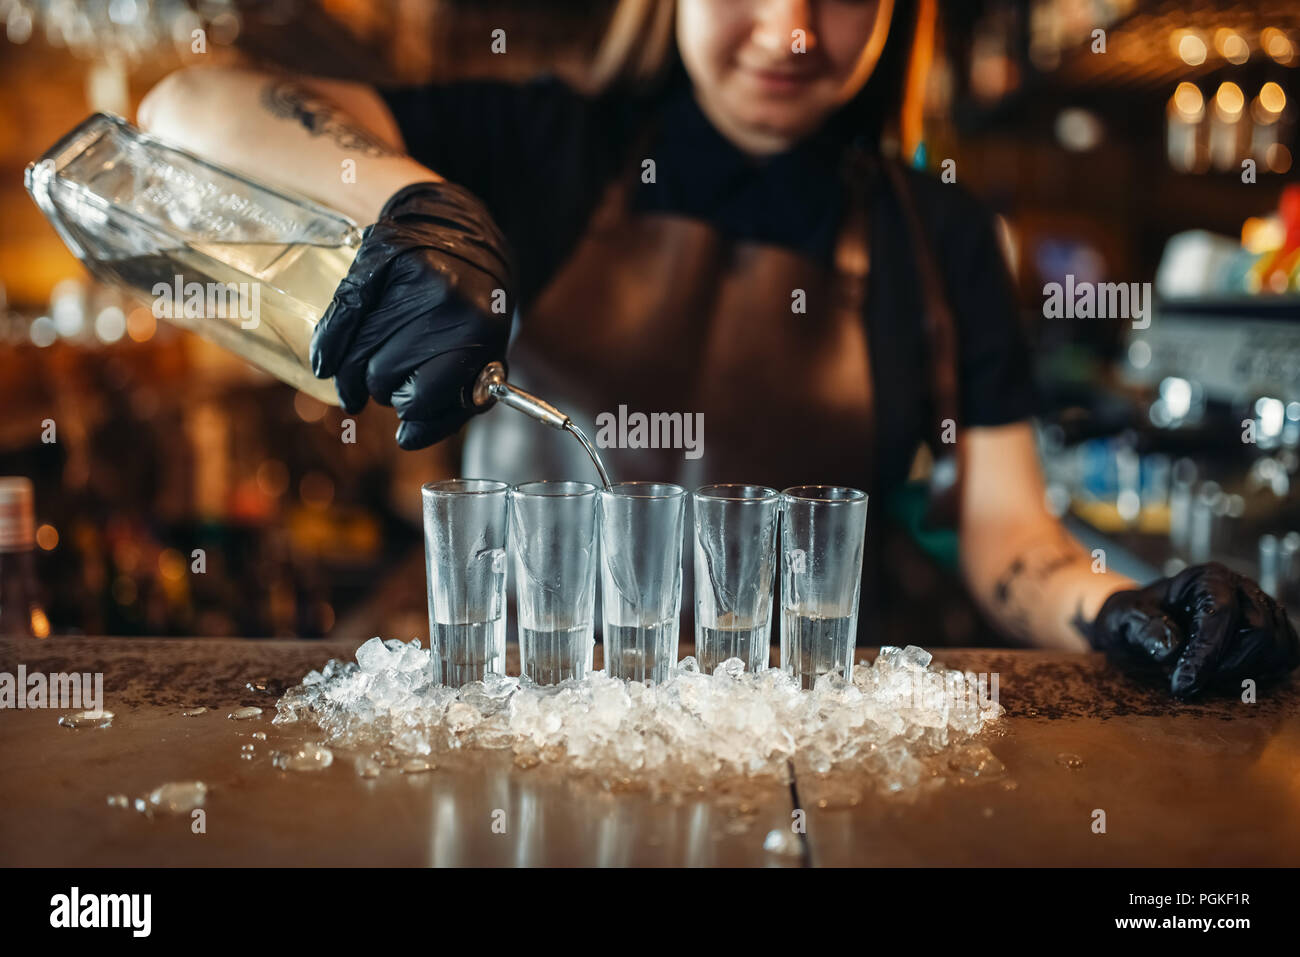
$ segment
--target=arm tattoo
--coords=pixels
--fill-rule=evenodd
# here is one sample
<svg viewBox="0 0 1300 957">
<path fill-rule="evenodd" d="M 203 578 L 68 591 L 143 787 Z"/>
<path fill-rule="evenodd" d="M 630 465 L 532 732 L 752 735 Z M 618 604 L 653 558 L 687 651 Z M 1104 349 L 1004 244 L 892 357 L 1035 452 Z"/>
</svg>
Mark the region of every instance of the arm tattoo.
<svg viewBox="0 0 1300 957">
<path fill-rule="evenodd" d="M 1004 624 L 1020 637 L 1026 639 L 1032 635 L 1031 614 L 1041 603 L 1045 595 L 1044 585 L 1051 577 L 1061 570 L 1083 561 L 1084 556 L 1072 542 L 1054 541 L 1033 546 L 1016 556 L 995 583 L 994 596 Z"/>
<path fill-rule="evenodd" d="M 326 136 L 341 148 L 359 152 L 371 157 L 395 156 L 400 154 L 372 133 L 341 112 L 335 104 L 291 82 L 274 79 L 263 88 L 261 99 L 263 107 L 274 116 L 295 121 L 313 136 Z"/>
</svg>

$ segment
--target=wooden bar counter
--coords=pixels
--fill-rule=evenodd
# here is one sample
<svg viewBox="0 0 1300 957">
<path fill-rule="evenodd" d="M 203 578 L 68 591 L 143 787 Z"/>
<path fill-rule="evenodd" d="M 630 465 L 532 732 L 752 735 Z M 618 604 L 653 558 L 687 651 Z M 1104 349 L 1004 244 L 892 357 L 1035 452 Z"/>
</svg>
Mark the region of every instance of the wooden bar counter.
<svg viewBox="0 0 1300 957">
<path fill-rule="evenodd" d="M 360 777 L 345 754 L 321 772 L 284 772 L 272 767 L 269 753 L 319 738 L 310 727 L 272 725 L 276 695 L 331 657 L 350 659 L 360 642 L 55 638 L 42 641 L 0 640 L 0 673 L 103 672 L 105 708 L 116 715 L 108 729 L 71 729 L 59 725 L 60 709 L 0 709 L 0 865 L 49 866 L 427 865 L 496 866 L 571 865 L 802 866 L 1025 865 L 1300 865 L 1300 681 L 1260 687 L 1255 704 L 1227 696 L 1190 704 L 1175 702 L 1157 683 L 1124 673 L 1101 656 L 998 650 L 943 651 L 936 656 L 948 667 L 998 674 L 1000 699 L 1008 713 L 980 737 L 1007 768 L 991 780 L 960 777 L 911 793 L 818 803 L 835 785 L 833 776 L 666 800 L 635 790 L 612 792 L 551 766 L 518 769 L 507 752 L 466 752 L 426 773 Z M 164 782 L 193 780 L 209 785 L 202 834 L 187 814 L 149 816 L 109 804 L 108 795 L 142 796 Z M 763 849 L 772 830 L 788 831 L 797 805 L 806 813 L 806 836 L 787 854 Z M 256 719 L 231 721 L 227 714 L 250 704 L 264 709 Z M 181 712 L 203 706 L 207 712 L 188 718 Z"/>
</svg>

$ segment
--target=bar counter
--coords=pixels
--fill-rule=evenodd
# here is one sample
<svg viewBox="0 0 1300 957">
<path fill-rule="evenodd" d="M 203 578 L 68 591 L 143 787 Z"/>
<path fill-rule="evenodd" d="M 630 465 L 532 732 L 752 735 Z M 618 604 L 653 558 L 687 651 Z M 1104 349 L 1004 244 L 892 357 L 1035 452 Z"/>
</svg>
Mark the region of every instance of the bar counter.
<svg viewBox="0 0 1300 957">
<path fill-rule="evenodd" d="M 1007 767 L 994 780 L 956 776 L 938 786 L 886 797 L 869 791 L 849 801 L 835 775 L 796 776 L 792 786 L 744 786 L 665 800 L 635 789 L 611 791 L 547 765 L 521 770 L 507 752 L 466 752 L 425 773 L 360 777 L 346 753 L 321 772 L 284 772 L 271 766 L 270 751 L 321 738 L 311 727 L 273 725 L 275 695 L 332 657 L 349 659 L 360 641 L 56 638 L 41 641 L 0 640 L 0 672 L 103 672 L 105 708 L 116 715 L 109 729 L 71 729 L 59 725 L 60 709 L 0 710 L 0 866 L 233 865 L 683 865 L 828 866 L 1003 865 L 1297 865 L 1300 855 L 1300 681 L 1260 687 L 1256 704 L 1225 696 L 1194 703 L 1176 703 L 1156 682 L 1123 672 L 1102 656 L 1011 650 L 942 650 L 935 656 L 949 667 L 998 674 L 1003 716 L 980 738 Z M 208 784 L 204 833 L 194 833 L 190 814 L 148 816 L 107 802 L 114 793 L 133 799 L 165 782 L 189 780 Z M 790 831 L 793 810 L 806 811 L 806 835 L 783 854 L 763 849 L 769 831 Z M 233 722 L 227 714 L 248 704 L 264 708 L 257 718 Z M 208 712 L 188 718 L 181 711 L 201 706 Z M 858 648 L 857 660 L 871 659 L 875 651 Z M 510 671 L 517 673 L 517 651 L 512 645 Z"/>
</svg>

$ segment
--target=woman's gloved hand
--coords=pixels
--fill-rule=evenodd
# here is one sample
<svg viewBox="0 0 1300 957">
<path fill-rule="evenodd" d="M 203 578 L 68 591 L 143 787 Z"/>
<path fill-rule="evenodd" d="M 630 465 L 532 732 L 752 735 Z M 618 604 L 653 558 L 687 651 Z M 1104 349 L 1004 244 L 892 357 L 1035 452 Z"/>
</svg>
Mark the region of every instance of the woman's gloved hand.
<svg viewBox="0 0 1300 957">
<path fill-rule="evenodd" d="M 470 395 L 475 379 L 487 363 L 504 359 L 514 304 L 513 267 L 505 239 L 480 201 L 463 188 L 446 182 L 425 182 L 404 187 L 387 202 L 376 223 L 366 229 L 357 256 L 313 333 L 310 355 L 316 377 L 334 377 L 342 406 L 350 413 L 359 412 L 370 398 L 395 408 L 401 420 L 396 439 L 403 449 L 421 449 L 453 434 L 477 411 Z"/>
<path fill-rule="evenodd" d="M 1192 697 L 1217 684 L 1237 683 L 1246 678 L 1260 679 L 1284 674 L 1300 665 L 1300 641 L 1283 608 L 1254 582 L 1215 562 L 1191 567 L 1143 588 L 1116 592 L 1106 599 L 1091 629 L 1091 643 L 1100 650 L 1123 649 L 1159 666 L 1169 674 L 1172 693 L 1179 697 Z"/>
</svg>

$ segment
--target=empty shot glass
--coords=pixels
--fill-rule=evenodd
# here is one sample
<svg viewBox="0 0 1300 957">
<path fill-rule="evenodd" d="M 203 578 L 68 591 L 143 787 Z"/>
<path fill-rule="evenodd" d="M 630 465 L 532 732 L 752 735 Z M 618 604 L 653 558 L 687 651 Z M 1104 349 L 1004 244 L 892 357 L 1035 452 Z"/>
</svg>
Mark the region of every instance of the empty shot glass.
<svg viewBox="0 0 1300 957">
<path fill-rule="evenodd" d="M 834 486 L 798 486 L 782 492 L 781 668 L 795 677 L 806 690 L 812 688 L 819 675 L 839 669 L 846 678 L 851 677 L 853 653 L 856 638 L 868 497 L 862 490 Z"/>
<path fill-rule="evenodd" d="M 455 479 L 423 485 L 422 489 L 431 654 L 436 679 L 453 688 L 484 678 L 487 673 L 505 674 L 507 592 L 506 588 L 508 511 L 507 505 L 509 485 L 503 482 L 475 479 Z"/>
<path fill-rule="evenodd" d="M 596 529 L 597 486 L 588 483 L 539 481 L 519 484 L 510 489 L 510 537 L 516 592 L 516 611 L 522 675 L 539 684 L 556 684 L 566 679 L 583 677 L 592 667 L 597 556 Z"/>
<path fill-rule="evenodd" d="M 606 671 L 610 676 L 630 680 L 663 682 L 677 658 L 681 592 L 681 555 L 683 539 L 686 492 L 680 485 L 625 481 L 600 492 L 600 536 L 602 555 L 603 640 Z"/>
<path fill-rule="evenodd" d="M 693 494 L 695 619 L 696 658 L 701 672 L 711 673 L 727 658 L 740 658 L 751 673 L 769 667 L 773 588 L 777 559 L 777 541 L 781 496 L 775 489 L 754 485 L 722 484 L 702 487 Z"/>
</svg>

